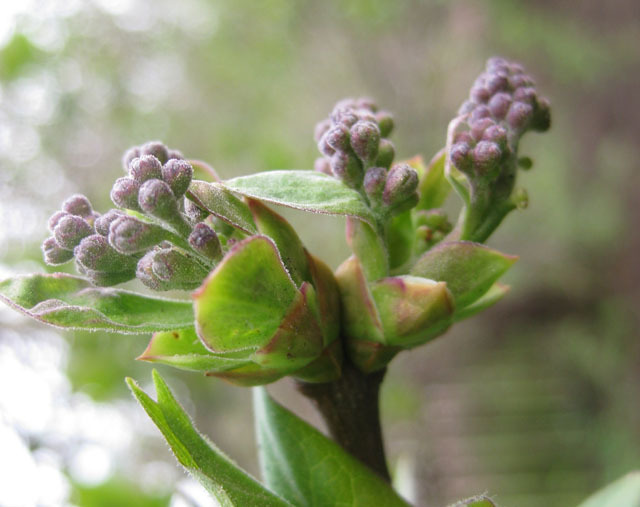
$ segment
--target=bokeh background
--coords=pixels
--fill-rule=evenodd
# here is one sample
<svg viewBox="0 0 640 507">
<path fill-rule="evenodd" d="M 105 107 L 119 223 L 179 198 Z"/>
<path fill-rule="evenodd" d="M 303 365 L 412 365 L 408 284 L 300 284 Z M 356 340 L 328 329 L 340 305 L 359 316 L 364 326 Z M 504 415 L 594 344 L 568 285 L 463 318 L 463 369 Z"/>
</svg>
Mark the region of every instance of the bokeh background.
<svg viewBox="0 0 640 507">
<path fill-rule="evenodd" d="M 108 188 L 121 173 L 120 156 L 128 146 L 159 138 L 190 157 L 208 160 L 223 177 L 278 168 L 311 168 L 316 154 L 312 129 L 340 97 L 368 95 L 396 114 L 394 139 L 399 157 L 431 156 L 443 145 L 446 127 L 487 58 L 496 54 L 522 61 L 553 105 L 553 128 L 548 134 L 526 136 L 521 153 L 534 155 L 534 168 L 519 178 L 532 199 L 528 210 L 511 214 L 490 243 L 521 258 L 507 278 L 513 287 L 509 296 L 485 314 L 457 326 L 437 341 L 396 358 L 390 368 L 381 399 L 389 459 L 399 476 L 402 490 L 419 505 L 441 506 L 486 490 L 505 507 L 570 507 L 598 487 L 640 465 L 640 233 L 640 164 L 640 3 L 634 0 L 612 2 L 557 0 L 418 1 L 352 0 L 24 0 L 0 2 L 0 275 L 45 270 L 38 245 L 46 236 L 46 219 L 69 193 L 85 192 L 99 211 L 109 209 Z M 128 374 L 148 386 L 151 366 L 133 360 L 145 347 L 146 337 L 57 332 L 2 307 L 0 311 L 0 506 L 60 505 L 99 506 L 213 505 L 176 465 L 159 434 L 132 400 L 122 379 Z M 249 390 L 161 367 L 199 427 L 244 467 L 257 474 Z M 341 219 L 284 212 L 297 226 L 310 249 L 336 267 L 347 254 Z M 276 397 L 314 422 L 318 419 L 285 379 L 271 388 Z"/>
</svg>

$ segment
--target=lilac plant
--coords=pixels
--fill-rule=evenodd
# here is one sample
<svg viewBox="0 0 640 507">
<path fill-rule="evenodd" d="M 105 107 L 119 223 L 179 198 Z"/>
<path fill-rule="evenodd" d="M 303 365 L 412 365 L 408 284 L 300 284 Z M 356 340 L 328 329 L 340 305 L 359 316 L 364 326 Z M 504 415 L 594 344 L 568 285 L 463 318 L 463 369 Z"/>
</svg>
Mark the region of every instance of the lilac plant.
<svg viewBox="0 0 640 507">
<path fill-rule="evenodd" d="M 405 505 L 390 486 L 378 413 L 378 393 L 388 364 L 396 354 L 422 345 L 445 333 L 451 325 L 489 307 L 505 295 L 508 288 L 497 281 L 516 260 L 483 244 L 509 212 L 525 204 L 525 192 L 514 187 L 519 166 L 530 165 L 530 159 L 519 156 L 518 143 L 526 131 L 546 131 L 550 125 L 549 105 L 519 64 L 494 57 L 472 87 L 469 97 L 450 124 L 445 147 L 426 165 L 420 157 L 397 161 L 392 140 L 394 117 L 367 98 L 338 101 L 328 118 L 316 125 L 315 138 L 321 155 L 315 162 L 315 171 L 272 171 L 220 181 L 205 163 L 190 160 L 156 141 L 128 150 L 123 159 L 124 176 L 116 180 L 109 196 L 116 207 L 100 215 L 83 195 L 72 195 L 49 220 L 50 237 L 43 242 L 45 263 L 56 266 L 73 261 L 80 277 L 62 273 L 19 276 L 0 283 L 0 298 L 33 318 L 59 327 L 154 335 L 139 359 L 198 372 L 244 386 L 260 386 L 290 375 L 301 393 L 314 401 L 335 441 L 331 441 L 270 399 L 264 390 L 256 390 L 255 409 L 264 485 L 249 476 L 200 436 L 159 375 L 154 373 L 158 399 L 154 401 L 129 379 L 133 393 L 167 439 L 177 458 L 223 505 Z M 346 216 L 346 240 L 353 253 L 335 272 L 305 248 L 295 229 L 268 205 L 277 204 L 311 212 Z M 172 299 L 113 287 L 135 279 L 154 292 L 190 291 L 191 299 Z M 459 217 L 452 224 L 442 207 L 452 188 L 463 201 Z M 479 497 L 464 503 L 470 505 L 493 505 L 488 498 Z"/>
</svg>

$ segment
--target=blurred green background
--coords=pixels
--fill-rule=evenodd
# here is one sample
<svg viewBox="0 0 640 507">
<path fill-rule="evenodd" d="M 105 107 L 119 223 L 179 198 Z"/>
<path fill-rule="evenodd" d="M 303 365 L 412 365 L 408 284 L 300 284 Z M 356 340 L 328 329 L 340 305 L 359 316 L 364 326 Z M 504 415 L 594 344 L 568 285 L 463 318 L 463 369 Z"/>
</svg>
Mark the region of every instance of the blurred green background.
<svg viewBox="0 0 640 507">
<path fill-rule="evenodd" d="M 419 153 L 429 159 L 444 143 L 446 127 L 487 58 L 496 54 L 521 61 L 553 105 L 553 129 L 543 136 L 528 135 L 520 148 L 535 159 L 534 168 L 519 179 L 531 196 L 530 209 L 510 215 L 490 244 L 521 257 L 507 280 L 514 287 L 507 298 L 485 314 L 457 326 L 436 342 L 397 357 L 390 367 L 382 402 L 389 460 L 417 505 L 441 506 L 486 490 L 505 507 L 569 507 L 603 484 L 640 465 L 640 272 L 639 253 L 640 127 L 640 4 L 635 0 L 611 2 L 536 1 L 300 0 L 28 0 L 2 3 L 0 13 L 0 275 L 44 270 L 38 245 L 46 236 L 46 219 L 71 192 L 86 193 L 99 211 L 108 210 L 110 184 L 121 175 L 120 156 L 128 146 L 158 138 L 192 158 L 208 160 L 223 177 L 279 168 L 311 168 L 317 154 L 312 129 L 340 97 L 367 95 L 396 115 L 395 143 L 400 159 Z M 0 505 L 160 506 L 209 505 L 199 489 L 181 473 L 160 437 L 129 396 L 122 378 L 129 375 L 148 385 L 151 367 L 133 360 L 145 348 L 146 337 L 67 333 L 46 329 L 3 307 L 0 315 Z M 257 474 L 249 391 L 196 375 L 161 368 L 200 428 L 245 468 Z M 336 267 L 347 254 L 340 219 L 284 212 L 299 229 L 310 250 Z M 271 388 L 276 397 L 314 422 L 318 419 L 285 379 Z"/>
</svg>

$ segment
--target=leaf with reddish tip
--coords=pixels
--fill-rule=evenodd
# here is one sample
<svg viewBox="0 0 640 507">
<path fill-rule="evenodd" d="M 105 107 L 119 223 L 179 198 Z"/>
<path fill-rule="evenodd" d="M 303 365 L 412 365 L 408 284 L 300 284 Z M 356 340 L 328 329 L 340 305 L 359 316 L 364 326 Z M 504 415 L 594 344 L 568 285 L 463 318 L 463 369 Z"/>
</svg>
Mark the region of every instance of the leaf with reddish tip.
<svg viewBox="0 0 640 507">
<path fill-rule="evenodd" d="M 346 223 L 346 233 L 347 241 L 351 249 L 359 260 L 364 271 L 366 279 L 370 281 L 382 278 L 388 275 L 389 263 L 387 250 L 380 237 L 369 224 L 353 217 L 348 217 Z"/>
<path fill-rule="evenodd" d="M 248 359 L 223 356 L 214 354 L 205 347 L 195 333 L 195 329 L 191 327 L 186 329 L 154 333 L 145 351 L 136 359 L 157 363 L 164 364 L 187 370 L 208 372 L 213 371 L 224 371 L 244 365 L 248 363 Z"/>
<path fill-rule="evenodd" d="M 410 347 L 422 344 L 444 332 L 449 327 L 454 307 L 452 295 L 447 288 L 446 283 L 413 276 L 388 277 L 369 286 L 384 328 L 385 343 L 405 347 Z"/>
<path fill-rule="evenodd" d="M 280 215 L 276 213 L 261 202 L 254 199 L 248 199 L 248 205 L 259 231 L 273 240 L 278 248 L 283 262 L 287 268 L 296 285 L 300 286 L 303 281 L 312 281 L 310 274 L 306 251 L 299 237 L 291 225 Z"/>
<path fill-rule="evenodd" d="M 264 172 L 236 178 L 227 181 L 226 186 L 235 192 L 256 199 L 310 212 L 352 216 L 358 217 L 370 224 L 375 224 L 375 218 L 360 194 L 355 190 L 350 188 L 337 179 L 328 175 L 314 171 L 296 170 Z"/>
<path fill-rule="evenodd" d="M 9 305 L 37 320 L 59 327 L 84 330 L 102 330 L 123 333 L 133 333 L 137 334 L 185 328 L 193 325 L 193 310 L 190 302 L 156 298 L 118 289 L 93 287 L 86 279 L 62 273 L 17 276 L 0 282 L 0 299 Z"/>
<path fill-rule="evenodd" d="M 443 243 L 428 251 L 419 258 L 410 272 L 413 275 L 438 281 L 444 281 L 453 295 L 457 308 L 462 309 L 475 301 L 488 291 L 495 282 L 515 263 L 518 257 L 507 255 L 478 243 L 465 241 Z"/>
<path fill-rule="evenodd" d="M 417 170 L 420 178 L 418 189 L 420 195 L 420 199 L 415 209 L 426 210 L 442 207 L 452 188 L 445 176 L 445 170 L 446 150 L 443 148 L 436 154 L 425 168 L 423 159 L 409 161 L 410 165 Z"/>
<path fill-rule="evenodd" d="M 453 319 L 456 322 L 466 319 L 492 306 L 504 297 L 510 291 L 510 286 L 499 283 L 495 283 L 484 295 L 471 304 L 455 312 Z"/>
<path fill-rule="evenodd" d="M 217 217 L 235 227 L 249 234 L 256 234 L 257 230 L 248 207 L 243 201 L 231 193 L 225 186 L 220 183 L 193 180 L 190 185 L 186 195 L 191 201 L 195 202 L 198 206 Z"/>
</svg>

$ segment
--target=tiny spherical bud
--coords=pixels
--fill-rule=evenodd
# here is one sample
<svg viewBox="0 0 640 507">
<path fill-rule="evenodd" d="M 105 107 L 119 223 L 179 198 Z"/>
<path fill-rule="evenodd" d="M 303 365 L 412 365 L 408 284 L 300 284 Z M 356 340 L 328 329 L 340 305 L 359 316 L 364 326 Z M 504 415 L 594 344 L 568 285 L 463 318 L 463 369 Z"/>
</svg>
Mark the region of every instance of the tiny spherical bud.
<svg viewBox="0 0 640 507">
<path fill-rule="evenodd" d="M 523 74 L 515 74 L 508 77 L 509 85 L 512 90 L 515 90 L 521 87 L 528 86 L 529 81 L 527 80 L 527 76 Z"/>
<path fill-rule="evenodd" d="M 472 137 L 469 131 L 461 131 L 463 132 L 458 132 L 455 134 L 453 139 L 454 143 L 460 143 L 458 142 L 466 143 L 470 145 L 476 144 Z"/>
<path fill-rule="evenodd" d="M 314 131 L 314 140 L 318 143 L 323 136 L 331 127 L 331 121 L 328 119 L 326 119 L 316 124 Z"/>
<path fill-rule="evenodd" d="M 54 232 L 53 231 L 58 223 L 62 217 L 69 215 L 70 214 L 64 211 L 57 211 L 49 218 L 48 223 L 48 228 L 50 232 Z"/>
<path fill-rule="evenodd" d="M 204 220 L 209 216 L 209 213 L 201 208 L 194 202 L 189 199 L 185 198 L 184 201 L 184 210 L 185 214 L 191 223 L 195 224 Z"/>
<path fill-rule="evenodd" d="M 551 125 L 551 116 L 550 105 L 547 99 L 544 98 L 539 100 L 531 122 L 530 127 L 534 130 L 539 132 L 543 132 L 549 129 Z"/>
<path fill-rule="evenodd" d="M 170 159 L 162 168 L 162 178 L 170 187 L 176 197 L 181 197 L 187 190 L 191 182 L 193 175 L 193 167 L 186 160 Z"/>
<path fill-rule="evenodd" d="M 176 199 L 169 185 L 163 181 L 158 179 L 153 179 L 145 182 L 140 188 L 138 196 L 138 202 L 141 209 L 145 212 L 155 217 L 165 220 L 174 218 L 179 212 Z"/>
<path fill-rule="evenodd" d="M 348 129 L 343 125 L 338 125 L 333 127 L 326 132 L 324 136 L 324 142 L 330 146 L 334 151 L 344 151 L 349 149 L 350 143 L 350 133 Z"/>
<path fill-rule="evenodd" d="M 139 147 L 133 147 L 128 150 L 124 153 L 122 160 L 123 168 L 128 174 L 131 162 L 136 158 L 140 157 L 140 151 Z"/>
<path fill-rule="evenodd" d="M 112 209 L 107 212 L 99 217 L 95 220 L 94 227 L 97 233 L 107 237 L 110 225 L 114 220 L 123 215 L 121 211 L 114 209 Z"/>
<path fill-rule="evenodd" d="M 142 155 L 141 157 L 133 160 L 130 165 L 130 177 L 140 184 L 150 179 L 160 179 L 162 176 L 162 165 L 158 159 L 153 155 Z"/>
<path fill-rule="evenodd" d="M 176 248 L 165 248 L 154 250 L 146 254 L 138 263 L 136 274 L 141 281 L 155 290 L 173 290 L 177 289 L 188 290 L 198 287 L 207 275 L 208 271 L 198 263 Z"/>
<path fill-rule="evenodd" d="M 364 164 L 368 165 L 375 161 L 378 154 L 379 145 L 381 136 L 379 127 L 376 123 L 368 121 L 359 121 L 351 127 L 351 145 L 354 151 Z"/>
<path fill-rule="evenodd" d="M 488 141 L 480 141 L 473 150 L 473 159 L 476 167 L 478 167 L 483 174 L 489 169 L 495 166 L 499 161 L 502 156 L 502 151 L 496 143 Z"/>
<path fill-rule="evenodd" d="M 122 215 L 114 220 L 110 225 L 108 237 L 109 244 L 117 251 L 124 254 L 130 254 L 144 251 L 166 239 L 167 235 L 166 231 L 158 225 L 146 223 L 134 217 L 127 215 Z"/>
<path fill-rule="evenodd" d="M 458 115 L 464 115 L 470 113 L 475 109 L 477 105 L 473 101 L 467 100 L 461 106 L 458 111 Z"/>
<path fill-rule="evenodd" d="M 177 160 L 181 160 L 185 158 L 182 152 L 178 150 L 172 149 L 174 150 L 168 150 L 167 155 L 168 153 L 168 160 L 177 159 Z"/>
<path fill-rule="evenodd" d="M 475 122 L 480 120 L 484 118 L 491 118 L 491 112 L 488 107 L 484 105 L 480 105 L 475 108 L 471 113 L 469 119 L 470 122 Z"/>
<path fill-rule="evenodd" d="M 92 215 L 93 211 L 92 207 L 87 197 L 81 194 L 77 194 L 66 199 L 62 205 L 62 211 L 69 213 L 69 214 L 79 216 L 84 218 L 88 217 Z"/>
<path fill-rule="evenodd" d="M 486 87 L 491 95 L 493 95 L 501 91 L 507 90 L 509 85 L 507 76 L 503 74 L 496 73 L 491 75 L 487 78 Z"/>
<path fill-rule="evenodd" d="M 380 167 L 373 167 L 368 169 L 365 175 L 363 185 L 365 191 L 370 198 L 378 200 L 382 194 L 384 189 L 387 176 L 387 172 L 386 168 Z"/>
<path fill-rule="evenodd" d="M 484 118 L 471 123 L 471 136 L 476 140 L 480 140 L 482 137 L 486 129 L 496 124 L 492 119 L 488 118 Z"/>
<path fill-rule="evenodd" d="M 378 153 L 375 164 L 378 166 L 388 169 L 391 165 L 395 156 L 395 148 L 393 143 L 390 140 L 382 138 L 379 144 Z"/>
<path fill-rule="evenodd" d="M 70 250 L 73 250 L 80 242 L 83 238 L 93 233 L 92 227 L 81 217 L 74 215 L 66 215 L 59 220 L 53 232 L 57 243 L 63 248 Z"/>
<path fill-rule="evenodd" d="M 324 157 L 317 157 L 314 162 L 314 170 L 329 175 L 333 174 L 331 169 L 330 160 Z"/>
<path fill-rule="evenodd" d="M 45 262 L 49 265 L 60 265 L 70 261 L 73 257 L 73 251 L 61 247 L 56 241 L 54 237 L 49 237 L 43 242 L 42 247 Z"/>
<path fill-rule="evenodd" d="M 331 158 L 331 166 L 333 174 L 344 182 L 344 183 L 353 188 L 359 187 L 363 178 L 363 171 L 362 166 L 357 157 L 345 152 L 336 152 Z"/>
<path fill-rule="evenodd" d="M 153 290 L 162 291 L 170 290 L 172 288 L 169 283 L 160 279 L 153 271 L 153 260 L 155 255 L 158 250 L 153 250 L 144 255 L 137 263 L 136 272 L 136 277 L 145 285 Z"/>
<path fill-rule="evenodd" d="M 365 121 L 369 122 L 376 123 L 376 117 L 374 113 L 368 109 L 356 109 L 355 112 L 357 116 L 359 121 Z"/>
<path fill-rule="evenodd" d="M 335 149 L 330 146 L 327 142 L 327 135 L 328 131 L 327 131 L 320 140 L 317 145 L 319 151 L 324 155 L 328 157 L 332 156 L 335 152 Z"/>
<path fill-rule="evenodd" d="M 521 64 L 513 62 L 508 64 L 508 68 L 511 74 L 521 74 L 525 72 L 524 68 Z"/>
<path fill-rule="evenodd" d="M 487 60 L 486 66 L 487 70 L 494 71 L 500 70 L 508 68 L 508 61 L 501 57 L 492 57 Z"/>
<path fill-rule="evenodd" d="M 131 178 L 129 177 L 123 177 L 116 180 L 110 194 L 110 196 L 114 204 L 122 208 L 139 211 L 140 209 L 138 202 L 138 195 L 140 184 Z"/>
<path fill-rule="evenodd" d="M 520 87 L 513 93 L 513 97 L 514 101 L 523 102 L 533 106 L 537 100 L 537 93 L 535 88 L 529 87 Z"/>
<path fill-rule="evenodd" d="M 365 109 L 375 113 L 378 109 L 377 105 L 373 99 L 366 97 L 362 97 L 356 100 L 355 105 L 358 109 Z"/>
<path fill-rule="evenodd" d="M 465 172 L 469 171 L 473 163 L 470 155 L 471 153 L 471 149 L 470 145 L 465 142 L 459 142 L 452 145 L 450 153 L 450 157 L 451 161 L 460 171 Z"/>
<path fill-rule="evenodd" d="M 84 238 L 74 251 L 76 261 L 87 269 L 96 271 L 107 272 L 113 272 L 132 271 L 137 263 L 137 259 L 133 257 L 119 253 L 110 245 L 106 237 L 99 234 L 94 234 Z"/>
<path fill-rule="evenodd" d="M 384 111 L 376 113 L 375 118 L 380 130 L 380 135 L 384 138 L 388 137 L 391 133 L 394 127 L 394 121 L 393 117 L 390 112 Z"/>
<path fill-rule="evenodd" d="M 383 202 L 390 206 L 399 204 L 411 197 L 416 191 L 418 184 L 418 176 L 416 171 L 407 164 L 399 164 L 392 167 L 387 176 L 385 187 L 383 193 Z"/>
<path fill-rule="evenodd" d="M 152 155 L 156 157 L 160 162 L 162 164 L 166 163 L 168 159 L 168 151 L 165 145 L 159 141 L 151 141 L 143 145 L 140 149 L 140 156 L 147 155 Z"/>
<path fill-rule="evenodd" d="M 188 240 L 192 248 L 203 255 L 213 260 L 217 260 L 222 256 L 222 251 L 220 241 L 217 235 L 213 229 L 204 223 L 197 223 L 189 237 Z"/>
<path fill-rule="evenodd" d="M 511 97 L 508 93 L 501 92 L 494 95 L 489 102 L 488 105 L 490 111 L 493 116 L 498 119 L 503 119 L 506 115 L 512 102 Z"/>
<path fill-rule="evenodd" d="M 483 134 L 482 139 L 486 141 L 490 141 L 495 143 L 502 147 L 506 146 L 507 138 L 507 132 L 502 126 L 498 125 L 492 125 L 485 130 Z"/>
<path fill-rule="evenodd" d="M 506 121 L 510 127 L 517 130 L 525 128 L 531 119 L 533 114 L 533 108 L 528 104 L 520 102 L 514 102 L 511 106 L 507 114 Z"/>
<path fill-rule="evenodd" d="M 491 95 L 488 89 L 483 86 L 475 86 L 470 90 L 470 95 L 471 99 L 478 103 L 486 103 L 490 99 Z"/>
<path fill-rule="evenodd" d="M 334 108 L 334 111 L 332 112 L 330 117 L 333 123 L 337 125 L 339 124 L 349 128 L 359 120 L 357 115 L 352 108 L 342 109 L 338 108 Z"/>
</svg>

